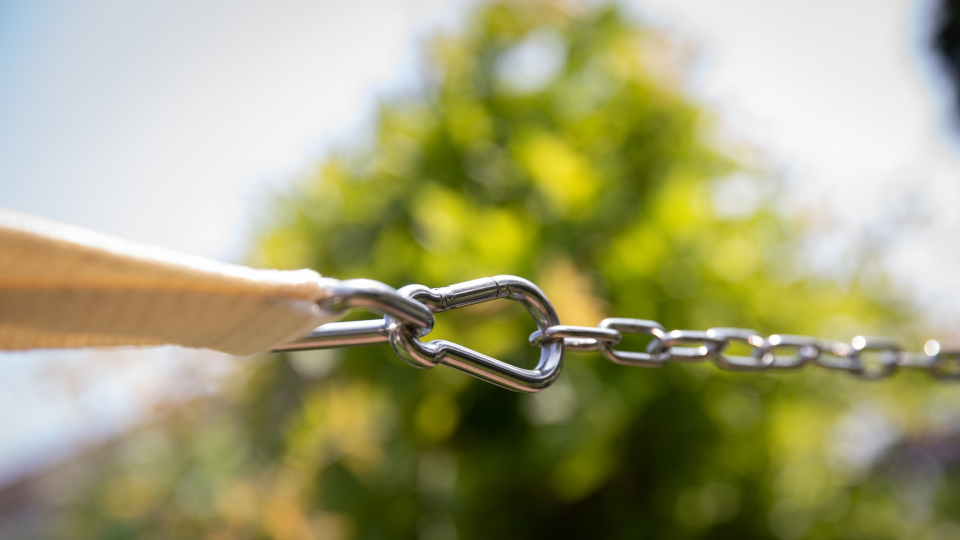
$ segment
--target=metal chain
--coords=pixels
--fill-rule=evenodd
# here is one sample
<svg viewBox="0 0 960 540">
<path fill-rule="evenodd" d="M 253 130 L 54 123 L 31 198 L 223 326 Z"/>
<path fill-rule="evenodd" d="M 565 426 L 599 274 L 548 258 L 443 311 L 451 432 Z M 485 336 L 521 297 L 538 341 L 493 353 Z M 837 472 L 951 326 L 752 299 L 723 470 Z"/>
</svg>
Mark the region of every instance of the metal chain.
<svg viewBox="0 0 960 540">
<path fill-rule="evenodd" d="M 607 318 L 594 327 L 562 325 L 549 299 L 530 281 L 514 276 L 496 276 L 433 289 L 420 285 L 409 285 L 398 290 L 376 281 L 361 279 L 335 282 L 328 296 L 318 303 L 323 310 L 338 312 L 358 307 L 384 314 L 383 319 L 329 323 L 294 341 L 276 348 L 275 352 L 349 347 L 389 343 L 400 358 L 417 368 L 431 368 L 443 364 L 510 390 L 536 393 L 552 384 L 560 374 L 565 352 L 599 352 L 607 361 L 626 366 L 659 367 L 671 362 L 698 362 L 712 360 L 720 369 L 741 372 L 774 372 L 794 370 L 810 365 L 846 371 L 861 379 L 883 379 L 903 368 L 925 370 L 940 380 L 960 380 L 960 350 L 943 350 L 936 340 L 927 341 L 922 352 L 908 353 L 893 341 L 857 336 L 848 343 L 803 336 L 779 334 L 764 336 L 754 330 L 735 328 L 713 328 L 705 331 L 687 330 L 667 331 L 656 321 L 626 318 Z M 434 328 L 434 314 L 499 298 L 517 301 L 531 314 L 539 329 L 529 336 L 529 344 L 541 349 L 540 361 L 533 370 L 522 369 L 448 341 L 436 340 L 425 343 L 419 340 Z M 643 352 L 615 349 L 626 334 L 649 335 L 651 340 Z M 752 349 L 748 356 L 729 355 L 726 350 L 735 342 L 744 343 Z M 876 357 L 871 363 L 864 356 L 868 353 Z"/>
</svg>

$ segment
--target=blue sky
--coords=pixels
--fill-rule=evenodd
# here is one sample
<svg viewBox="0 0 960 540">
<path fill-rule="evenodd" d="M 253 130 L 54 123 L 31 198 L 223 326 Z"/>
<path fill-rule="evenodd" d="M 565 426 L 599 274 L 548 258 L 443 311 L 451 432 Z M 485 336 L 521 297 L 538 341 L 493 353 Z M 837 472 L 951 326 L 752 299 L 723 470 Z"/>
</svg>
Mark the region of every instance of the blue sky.
<svg viewBox="0 0 960 540">
<path fill-rule="evenodd" d="M 352 131 L 372 107 L 376 93 L 415 79 L 414 43 L 421 28 L 445 12 L 441 3 L 372 1 L 339 3 L 223 1 L 121 2 L 97 0 L 82 3 L 24 2 L 5 4 L 0 22 L 0 75 L 4 82 L 0 87 L 0 205 L 131 238 L 217 258 L 242 258 L 252 208 L 263 205 L 261 188 L 289 178 L 337 136 Z"/>
</svg>

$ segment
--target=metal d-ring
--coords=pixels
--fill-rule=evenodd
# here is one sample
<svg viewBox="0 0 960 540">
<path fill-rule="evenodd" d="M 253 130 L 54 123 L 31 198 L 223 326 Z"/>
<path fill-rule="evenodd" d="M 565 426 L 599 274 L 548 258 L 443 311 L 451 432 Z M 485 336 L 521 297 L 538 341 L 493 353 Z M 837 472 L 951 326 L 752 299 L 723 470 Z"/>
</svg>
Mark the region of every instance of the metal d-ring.
<svg viewBox="0 0 960 540">
<path fill-rule="evenodd" d="M 389 315 L 402 322 L 407 330 L 423 336 L 432 330 L 434 322 L 431 309 L 398 293 L 395 289 L 383 283 L 367 279 L 355 279 L 340 281 L 328 279 L 327 295 L 317 303 L 325 311 L 340 312 L 353 308 L 363 308 L 379 313 Z M 383 319 L 327 323 L 316 328 L 311 332 L 292 341 L 274 348 L 274 352 L 324 349 L 371 345 L 388 342 L 388 323 Z"/>
<path fill-rule="evenodd" d="M 331 311 L 341 311 L 357 307 L 370 309 L 398 319 L 408 326 L 417 328 L 418 335 L 424 335 L 432 330 L 434 322 L 431 310 L 425 306 L 400 295 L 395 289 L 383 283 L 367 279 L 352 279 L 341 281 L 330 280 L 334 283 L 328 287 L 328 296 L 319 302 L 321 308 Z"/>
<path fill-rule="evenodd" d="M 388 314 L 385 319 L 388 326 L 389 341 L 394 350 L 404 361 L 418 368 L 428 368 L 443 364 L 478 378 L 511 390 L 525 392 L 537 392 L 551 385 L 560 374 L 564 355 L 563 339 L 542 344 L 540 360 L 534 369 L 522 369 L 449 341 L 437 340 L 424 343 L 401 321 Z M 495 276 L 444 287 L 431 289 L 421 285 L 409 285 L 398 290 L 401 295 L 426 305 L 434 312 L 446 311 L 501 298 L 511 299 L 523 305 L 533 318 L 541 332 L 559 324 L 559 317 L 547 297 L 530 281 L 515 276 Z"/>
</svg>

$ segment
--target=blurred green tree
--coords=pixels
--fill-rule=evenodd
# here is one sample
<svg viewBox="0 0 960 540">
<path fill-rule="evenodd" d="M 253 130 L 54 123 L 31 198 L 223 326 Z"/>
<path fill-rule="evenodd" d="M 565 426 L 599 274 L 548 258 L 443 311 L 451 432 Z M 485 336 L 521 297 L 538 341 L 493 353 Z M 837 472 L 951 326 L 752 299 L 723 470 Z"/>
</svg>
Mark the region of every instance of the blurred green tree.
<svg viewBox="0 0 960 540">
<path fill-rule="evenodd" d="M 267 357 L 242 379 L 225 404 L 198 406 L 126 440 L 117 460 L 84 489 L 84 498 L 54 522 L 60 530 L 82 537 L 339 538 L 866 538 L 931 537 L 951 531 L 955 491 L 936 489 L 922 521 L 887 482 L 881 458 L 893 443 L 937 427 L 927 410 L 958 398 L 916 376 L 869 386 L 838 373 L 730 374 L 705 365 L 671 365 L 657 371 L 611 365 L 596 355 L 569 354 L 559 382 L 539 395 L 514 394 L 442 367 L 422 372 L 399 363 L 388 346 Z M 338 278 L 367 277 L 393 284 L 444 285 L 493 274 L 514 274 L 535 280 L 554 302 L 564 323 L 593 325 L 607 315 L 656 319 L 669 328 L 740 326 L 848 339 L 863 330 L 912 339 L 905 308 L 879 286 L 839 285 L 798 272 L 800 228 L 772 210 L 776 184 L 736 164 L 736 149 L 720 150 L 708 116 L 684 95 L 682 57 L 670 42 L 630 21 L 615 6 L 573 11 L 551 2 L 499 2 L 480 5 L 463 34 L 438 38 L 430 49 L 432 67 L 424 93 L 383 105 L 369 147 L 345 151 L 319 165 L 316 174 L 277 203 L 275 223 L 260 238 L 256 264 L 272 267 L 311 267 Z M 526 338 L 535 325 L 518 306 L 494 302 L 438 316 L 435 333 L 518 365 L 530 365 L 535 355 Z"/>
</svg>

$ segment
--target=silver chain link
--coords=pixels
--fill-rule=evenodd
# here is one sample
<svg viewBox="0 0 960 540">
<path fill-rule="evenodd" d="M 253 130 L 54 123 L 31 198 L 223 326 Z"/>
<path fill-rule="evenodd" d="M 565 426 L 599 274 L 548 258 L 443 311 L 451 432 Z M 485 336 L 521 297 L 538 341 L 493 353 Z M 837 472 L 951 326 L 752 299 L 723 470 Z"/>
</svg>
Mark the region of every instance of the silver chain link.
<svg viewBox="0 0 960 540">
<path fill-rule="evenodd" d="M 276 348 L 275 352 L 349 347 L 389 343 L 400 358 L 417 368 L 431 368 L 443 364 L 510 390 L 536 392 L 550 386 L 560 374 L 565 352 L 598 352 L 610 362 L 626 366 L 659 367 L 671 362 L 691 363 L 712 360 L 720 369 L 738 372 L 780 372 L 799 369 L 807 365 L 846 371 L 862 379 L 883 379 L 902 369 L 921 369 L 942 380 L 960 380 L 960 350 L 943 350 L 936 340 L 927 341 L 922 352 L 907 353 L 896 343 L 885 339 L 857 336 L 849 343 L 826 340 L 813 337 L 782 334 L 765 336 L 753 330 L 736 328 L 713 328 L 705 331 L 689 330 L 667 331 L 656 321 L 626 318 L 607 318 L 594 327 L 562 325 L 549 299 L 531 282 L 515 276 L 494 276 L 440 288 L 411 285 L 396 290 L 382 283 L 366 279 L 332 281 L 329 296 L 319 302 L 321 309 L 337 312 L 359 307 L 383 314 L 383 319 L 329 323 L 292 342 Z M 433 329 L 435 314 L 499 298 L 514 300 L 523 305 L 539 327 L 529 338 L 530 344 L 541 349 L 540 361 L 533 370 L 522 369 L 448 341 L 435 340 L 425 343 L 419 340 Z M 650 341 L 643 352 L 615 349 L 625 334 L 650 336 Z M 729 355 L 726 350 L 734 343 L 745 343 L 750 349 L 750 355 Z"/>
</svg>

